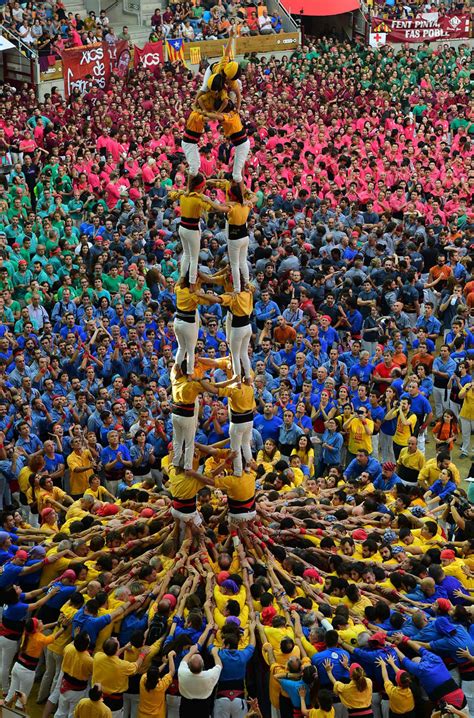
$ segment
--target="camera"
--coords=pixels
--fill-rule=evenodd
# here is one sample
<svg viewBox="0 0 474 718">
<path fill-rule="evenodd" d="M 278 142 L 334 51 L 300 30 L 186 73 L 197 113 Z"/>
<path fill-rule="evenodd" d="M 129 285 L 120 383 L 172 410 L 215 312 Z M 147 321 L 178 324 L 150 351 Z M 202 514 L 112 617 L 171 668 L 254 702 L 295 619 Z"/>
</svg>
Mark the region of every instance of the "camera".
<svg viewBox="0 0 474 718">
<path fill-rule="evenodd" d="M 457 491 L 452 494 L 451 503 L 453 503 L 460 514 L 463 515 L 472 507 L 468 499 L 463 496 Z"/>
</svg>

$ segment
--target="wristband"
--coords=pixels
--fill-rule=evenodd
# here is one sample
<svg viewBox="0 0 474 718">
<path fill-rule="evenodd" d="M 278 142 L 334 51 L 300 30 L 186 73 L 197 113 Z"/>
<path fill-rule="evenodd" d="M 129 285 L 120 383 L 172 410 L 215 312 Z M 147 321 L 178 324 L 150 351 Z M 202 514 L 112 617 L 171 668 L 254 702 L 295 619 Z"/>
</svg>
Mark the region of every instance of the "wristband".
<svg viewBox="0 0 474 718">
<path fill-rule="evenodd" d="M 142 653 L 141 653 L 139 654 L 139 658 L 143 660 L 144 658 L 145 660 L 146 654 Z"/>
<path fill-rule="evenodd" d="M 306 534 L 306 529 L 304 528 L 300 528 L 299 532 L 301 533 L 299 534 L 304 534 L 302 535 Z"/>
<path fill-rule="evenodd" d="M 403 636 L 402 640 L 401 641 L 403 644 L 407 644 L 409 641 L 410 640 L 408 636 Z"/>
<path fill-rule="evenodd" d="M 44 566 L 49 565 L 49 559 L 46 557 L 45 557 L 42 562 Z"/>
<path fill-rule="evenodd" d="M 134 604 L 136 601 L 136 597 L 134 596 L 130 596 L 129 601 L 129 603 Z"/>
</svg>

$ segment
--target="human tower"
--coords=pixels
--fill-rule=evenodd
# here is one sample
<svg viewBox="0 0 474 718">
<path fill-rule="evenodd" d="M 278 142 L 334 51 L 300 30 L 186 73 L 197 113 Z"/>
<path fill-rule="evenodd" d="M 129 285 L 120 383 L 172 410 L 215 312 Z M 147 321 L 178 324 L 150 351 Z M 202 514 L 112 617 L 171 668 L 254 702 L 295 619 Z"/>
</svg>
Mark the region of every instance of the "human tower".
<svg viewBox="0 0 474 718">
<path fill-rule="evenodd" d="M 187 190 L 172 192 L 168 195 L 172 201 L 179 201 L 180 211 L 179 234 L 183 249 L 179 280 L 176 285 L 176 310 L 174 329 L 178 345 L 175 364 L 171 376 L 172 390 L 173 454 L 170 470 L 170 487 L 173 498 L 172 514 L 183 530 L 186 525 L 200 526 L 200 518 L 197 508 L 197 493 L 203 485 L 224 488 L 227 494 L 229 516 L 232 522 L 250 521 L 255 517 L 255 477 L 252 470 L 251 437 L 255 404 L 248 348 L 252 333 L 251 322 L 254 288 L 250 285 L 247 255 L 249 242 L 247 220 L 257 198 L 245 188 L 242 172 L 250 151 L 250 143 L 240 116 L 242 89 L 239 64 L 231 58 L 231 37 L 222 58 L 208 68 L 186 124 L 182 144 L 189 171 Z M 211 477 L 197 472 L 201 455 L 207 449 L 194 446 L 199 412 L 199 397 L 204 391 L 228 399 L 230 452 L 222 452 L 222 465 L 217 464 Z M 200 172 L 199 142 L 208 120 L 218 121 L 234 148 L 232 180 L 206 180 Z M 211 277 L 198 272 L 202 216 L 209 211 L 225 214 L 227 218 L 227 247 L 229 266 Z M 226 335 L 230 350 L 230 359 L 194 358 L 199 329 L 198 305 L 218 303 L 227 308 Z M 218 383 L 209 381 L 204 375 L 213 367 L 226 370 L 228 380 Z M 226 203 L 212 201 L 204 192 L 208 187 L 218 187 L 225 191 Z M 203 282 L 220 285 L 224 291 L 219 295 L 202 291 Z"/>
</svg>

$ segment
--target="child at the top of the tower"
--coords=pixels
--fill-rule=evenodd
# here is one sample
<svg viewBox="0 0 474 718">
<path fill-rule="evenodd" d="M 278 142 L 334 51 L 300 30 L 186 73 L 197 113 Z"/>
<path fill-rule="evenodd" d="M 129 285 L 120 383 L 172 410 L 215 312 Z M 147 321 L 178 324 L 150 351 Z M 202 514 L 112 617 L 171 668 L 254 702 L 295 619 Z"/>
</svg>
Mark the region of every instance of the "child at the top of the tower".
<svg viewBox="0 0 474 718">
<path fill-rule="evenodd" d="M 224 102 L 227 97 L 227 90 L 237 112 L 240 110 L 242 95 L 241 96 L 242 84 L 240 79 L 241 69 L 237 61 L 230 59 L 232 44 L 232 34 L 228 41 L 222 58 L 218 61 L 209 65 L 205 73 L 201 87 L 196 100 L 198 105 L 205 109 L 201 104 L 202 98 L 210 93 L 219 92 L 219 98 Z M 213 108 L 216 112 L 221 109 L 216 103 Z"/>
</svg>

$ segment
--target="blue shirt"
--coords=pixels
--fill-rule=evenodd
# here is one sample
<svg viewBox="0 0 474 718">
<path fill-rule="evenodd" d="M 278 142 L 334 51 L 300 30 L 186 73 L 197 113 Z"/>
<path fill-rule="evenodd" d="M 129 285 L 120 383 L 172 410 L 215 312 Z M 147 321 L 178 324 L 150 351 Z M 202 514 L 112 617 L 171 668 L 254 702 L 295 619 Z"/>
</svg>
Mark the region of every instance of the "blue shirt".
<svg viewBox="0 0 474 718">
<path fill-rule="evenodd" d="M 266 419 L 263 415 L 257 414 L 255 417 L 253 422 L 254 428 L 260 432 L 263 443 L 269 438 L 278 441 L 279 431 L 280 427 L 283 425 L 283 421 L 279 416 L 274 416 L 270 419 Z"/>
<path fill-rule="evenodd" d="M 336 679 L 345 683 L 349 683 L 349 671 L 341 664 L 341 660 L 345 655 L 350 660 L 350 655 L 346 650 L 336 647 L 328 648 L 313 655 L 311 659 L 312 664 L 317 668 L 319 679 L 322 687 L 329 687 L 331 683 L 328 677 L 324 664 L 325 660 L 330 660 L 333 664 L 333 674 Z"/>
<path fill-rule="evenodd" d="M 23 565 L 18 565 L 11 563 L 5 563 L 0 574 L 0 589 L 7 588 L 17 583 L 17 579 L 20 575 L 23 569 Z"/>
<path fill-rule="evenodd" d="M 406 392 L 401 395 L 401 399 L 406 398 L 411 398 L 411 412 L 413 413 L 422 421 L 427 414 L 431 413 L 432 409 L 430 403 L 426 397 L 421 393 L 414 397 L 410 397 L 410 395 Z"/>
<path fill-rule="evenodd" d="M 349 481 L 356 479 L 364 472 L 368 472 L 373 480 L 381 476 L 381 465 L 377 460 L 369 456 L 367 465 L 361 465 L 356 458 L 352 460 L 344 471 L 344 475 Z"/>
<path fill-rule="evenodd" d="M 374 691 L 380 689 L 383 685 L 383 681 L 380 668 L 376 663 L 377 658 L 386 658 L 391 655 L 394 659 L 397 666 L 399 666 L 399 661 L 394 649 L 389 647 L 372 650 L 363 648 L 355 648 L 352 654 L 352 662 L 357 662 L 363 667 L 368 677 L 372 679 L 376 685 L 374 687 Z M 389 664 L 387 666 L 389 677 L 393 682 L 395 678 L 395 673 Z"/>
<path fill-rule="evenodd" d="M 219 656 L 223 665 L 219 680 L 220 684 L 225 682 L 232 681 L 244 680 L 246 672 L 247 665 L 254 653 L 255 647 L 250 645 L 241 650 L 231 649 L 219 649 Z"/>
<path fill-rule="evenodd" d="M 112 461 L 114 461 L 118 453 L 122 453 L 122 458 L 127 461 L 131 461 L 130 454 L 128 449 L 124 444 L 119 444 L 117 449 L 113 449 L 109 446 L 104 448 L 101 453 L 101 461 L 104 465 Z M 123 463 L 119 461 L 113 468 L 116 469 L 121 469 L 125 468 Z"/>
<path fill-rule="evenodd" d="M 99 633 L 103 628 L 111 623 L 111 616 L 108 614 L 96 617 L 85 614 L 83 607 L 74 616 L 72 624 L 72 630 L 73 636 L 80 632 L 84 632 L 89 635 L 91 648 L 94 647 Z"/>
<path fill-rule="evenodd" d="M 366 366 L 362 366 L 359 362 L 352 366 L 349 372 L 349 377 L 355 376 L 363 383 L 368 384 L 370 380 L 375 367 L 369 362 Z"/>
<path fill-rule="evenodd" d="M 419 653 L 421 657 L 421 661 L 416 663 L 408 658 L 403 658 L 401 664 L 404 669 L 418 678 L 422 687 L 431 699 L 432 695 L 438 696 L 437 691 L 440 685 L 453 680 L 441 657 L 424 648 L 420 648 Z"/>
<path fill-rule="evenodd" d="M 432 497 L 439 497 L 440 499 L 444 499 L 451 494 L 456 490 L 456 485 L 454 481 L 449 481 L 445 484 L 444 485 L 440 479 L 434 482 L 430 489 Z"/>
<path fill-rule="evenodd" d="M 454 631 L 447 635 L 440 635 L 438 632 L 438 637 L 434 640 L 430 641 L 430 648 L 438 654 L 442 656 L 449 657 L 457 663 L 465 663 L 465 658 L 457 658 L 457 650 L 467 648 L 471 654 L 474 652 L 474 642 L 466 629 L 462 625 L 453 625 Z M 436 628 L 436 620 L 435 625 Z"/>
<path fill-rule="evenodd" d="M 323 462 L 328 465 L 339 465 L 341 462 L 341 452 L 344 442 L 342 434 L 336 431 L 332 432 L 326 430 L 323 434 L 321 442 L 330 445 L 331 449 L 325 448 L 327 447 L 322 448 L 321 454 Z"/>
</svg>

